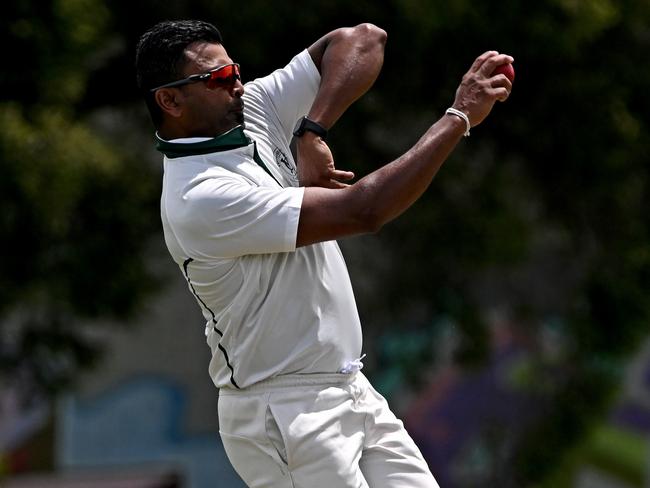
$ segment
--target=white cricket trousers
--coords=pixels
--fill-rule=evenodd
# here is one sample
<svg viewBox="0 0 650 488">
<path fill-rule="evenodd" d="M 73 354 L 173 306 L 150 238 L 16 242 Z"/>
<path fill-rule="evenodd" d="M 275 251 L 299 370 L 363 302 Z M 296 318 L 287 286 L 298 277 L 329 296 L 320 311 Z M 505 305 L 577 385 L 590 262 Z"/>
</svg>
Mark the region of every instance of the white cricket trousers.
<svg viewBox="0 0 650 488">
<path fill-rule="evenodd" d="M 385 400 L 371 385 L 361 371 L 350 374 L 285 375 L 261 382 L 241 390 L 221 388 L 218 407 L 221 438 L 228 457 L 236 471 L 250 488 L 439 488 L 419 450 L 404 428 L 402 423 L 390 410 Z"/>
</svg>

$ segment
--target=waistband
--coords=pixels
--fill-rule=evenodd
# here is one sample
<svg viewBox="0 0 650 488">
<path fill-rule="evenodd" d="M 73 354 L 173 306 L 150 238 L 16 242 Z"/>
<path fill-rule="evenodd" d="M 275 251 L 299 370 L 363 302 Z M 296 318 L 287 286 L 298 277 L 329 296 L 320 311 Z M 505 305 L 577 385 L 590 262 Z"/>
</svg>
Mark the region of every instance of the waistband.
<svg viewBox="0 0 650 488">
<path fill-rule="evenodd" d="M 326 386 L 345 385 L 350 383 L 361 373 L 355 371 L 351 373 L 320 373 L 281 375 L 264 380 L 243 388 L 237 389 L 229 387 L 222 387 L 219 391 L 219 395 L 240 395 L 252 393 L 258 393 L 276 390 L 293 388 L 308 387 L 319 387 Z"/>
</svg>

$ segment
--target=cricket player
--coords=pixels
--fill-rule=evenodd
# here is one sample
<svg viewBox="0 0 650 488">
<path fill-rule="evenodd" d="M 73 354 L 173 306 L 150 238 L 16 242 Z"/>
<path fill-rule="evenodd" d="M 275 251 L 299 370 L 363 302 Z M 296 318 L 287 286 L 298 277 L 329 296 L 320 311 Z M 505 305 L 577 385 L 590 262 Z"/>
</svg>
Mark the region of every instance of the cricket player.
<svg viewBox="0 0 650 488">
<path fill-rule="evenodd" d="M 164 173 L 161 203 L 161 214 L 166 244 L 205 316 L 207 341 L 213 353 L 208 372 L 220 391 L 218 411 L 221 439 L 235 470 L 250 487 L 297 488 L 430 488 L 438 486 L 422 455 L 388 405 L 362 374 L 362 331 L 348 272 L 336 238 L 378 231 L 387 222 L 401 214 L 421 196 L 448 155 L 471 127 L 483 121 L 497 101 L 506 101 L 513 86 L 504 75 L 490 75 L 497 66 L 514 62 L 512 57 L 489 50 L 477 58 L 461 82 L 452 105 L 405 154 L 352 184 L 353 173 L 336 169 L 327 141 L 328 131 L 352 103 L 369 89 L 381 71 L 387 34 L 371 23 L 332 31 L 295 56 L 288 64 L 267 76 L 242 85 L 242 68 L 225 48 L 218 29 L 203 21 L 166 21 L 151 28 L 140 39 L 136 54 L 137 77 L 156 129 L 157 147 L 163 154 Z M 296 158 L 289 147 L 296 139 Z"/>
</svg>

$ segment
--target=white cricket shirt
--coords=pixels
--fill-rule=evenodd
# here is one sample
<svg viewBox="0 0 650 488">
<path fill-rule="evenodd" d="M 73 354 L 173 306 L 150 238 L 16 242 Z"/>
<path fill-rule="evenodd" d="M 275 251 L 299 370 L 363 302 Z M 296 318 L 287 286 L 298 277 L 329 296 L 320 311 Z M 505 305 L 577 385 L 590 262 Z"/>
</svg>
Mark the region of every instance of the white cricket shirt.
<svg viewBox="0 0 650 488">
<path fill-rule="evenodd" d="M 348 272 L 341 252 L 335 240 L 296 249 L 297 228 L 304 189 L 298 187 L 296 168 L 289 145 L 297 120 L 309 111 L 319 87 L 320 75 L 307 50 L 294 57 L 286 67 L 245 85 L 244 103 L 245 129 L 238 127 L 219 137 L 170 141 L 158 140 L 158 149 L 165 154 L 161 214 L 166 244 L 173 258 L 180 268 L 207 321 L 206 334 L 212 353 L 209 371 L 216 387 L 243 388 L 259 381 L 283 374 L 337 372 L 360 355 L 362 339 L 360 323 Z"/>
</svg>

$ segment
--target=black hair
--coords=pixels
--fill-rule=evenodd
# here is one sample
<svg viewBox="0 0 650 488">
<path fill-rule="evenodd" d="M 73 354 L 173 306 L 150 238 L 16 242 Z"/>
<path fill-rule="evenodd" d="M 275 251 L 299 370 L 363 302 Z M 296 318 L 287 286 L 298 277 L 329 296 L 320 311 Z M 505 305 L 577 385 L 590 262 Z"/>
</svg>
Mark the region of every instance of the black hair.
<svg viewBox="0 0 650 488">
<path fill-rule="evenodd" d="M 160 22 L 148 30 L 140 37 L 136 50 L 136 66 L 137 82 L 149 110 L 154 126 L 158 129 L 162 121 L 162 111 L 155 99 L 154 93 L 149 92 L 153 88 L 183 78 L 182 70 L 186 60 L 184 53 L 186 47 L 195 42 L 204 42 L 222 44 L 222 36 L 216 27 L 210 23 L 198 20 L 178 20 Z"/>
</svg>

